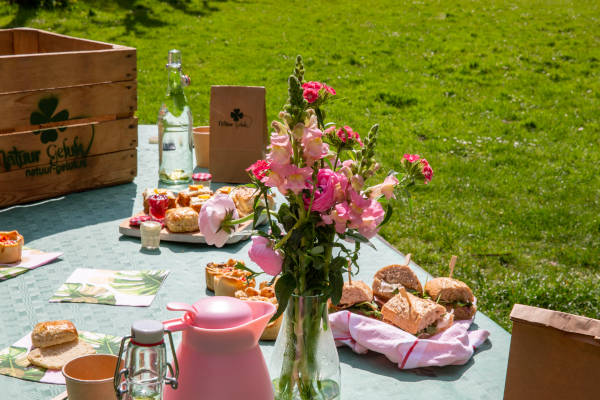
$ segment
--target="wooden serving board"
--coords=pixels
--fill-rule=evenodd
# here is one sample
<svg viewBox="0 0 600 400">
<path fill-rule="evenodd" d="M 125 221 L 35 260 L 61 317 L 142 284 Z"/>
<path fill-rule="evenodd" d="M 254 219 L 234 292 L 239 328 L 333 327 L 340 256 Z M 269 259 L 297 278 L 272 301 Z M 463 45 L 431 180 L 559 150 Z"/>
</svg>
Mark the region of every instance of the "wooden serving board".
<svg viewBox="0 0 600 400">
<path fill-rule="evenodd" d="M 198 244 L 206 244 L 206 240 L 204 235 L 198 231 L 197 232 L 183 233 L 175 233 L 171 232 L 165 227 L 163 227 L 160 234 L 161 241 L 167 241 Z M 252 230 L 252 222 L 251 220 L 239 225 L 237 231 L 232 233 L 226 243 L 227 244 L 233 244 L 250 238 Z M 128 218 L 119 224 L 119 233 L 127 236 L 136 237 L 141 237 L 140 227 L 130 227 Z M 261 219 L 259 219 L 259 225 L 262 223 Z"/>
</svg>

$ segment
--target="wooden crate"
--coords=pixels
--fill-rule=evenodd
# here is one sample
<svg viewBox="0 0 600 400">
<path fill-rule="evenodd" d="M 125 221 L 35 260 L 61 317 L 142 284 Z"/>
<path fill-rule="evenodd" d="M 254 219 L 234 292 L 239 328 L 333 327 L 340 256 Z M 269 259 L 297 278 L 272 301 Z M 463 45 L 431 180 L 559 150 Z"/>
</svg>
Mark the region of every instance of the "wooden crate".
<svg viewBox="0 0 600 400">
<path fill-rule="evenodd" d="M 34 29 L 18 28 L 0 31 L 0 139 L 0 207 L 42 199 L 91 188 L 131 182 L 137 174 L 137 119 L 134 115 L 137 108 L 137 82 L 136 49 L 123 46 L 75 38 Z"/>
</svg>

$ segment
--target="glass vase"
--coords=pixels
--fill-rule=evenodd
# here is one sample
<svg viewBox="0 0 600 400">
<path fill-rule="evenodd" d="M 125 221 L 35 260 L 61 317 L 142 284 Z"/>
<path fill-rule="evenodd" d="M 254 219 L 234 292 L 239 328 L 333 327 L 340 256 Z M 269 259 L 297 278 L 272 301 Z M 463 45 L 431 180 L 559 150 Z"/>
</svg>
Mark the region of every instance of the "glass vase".
<svg viewBox="0 0 600 400">
<path fill-rule="evenodd" d="M 275 400 L 335 400 L 340 399 L 340 368 L 338 355 L 328 318 L 327 298 L 323 295 L 317 296 L 302 296 L 292 295 L 285 310 L 282 325 L 276 341 L 269 369 L 274 386 Z"/>
</svg>

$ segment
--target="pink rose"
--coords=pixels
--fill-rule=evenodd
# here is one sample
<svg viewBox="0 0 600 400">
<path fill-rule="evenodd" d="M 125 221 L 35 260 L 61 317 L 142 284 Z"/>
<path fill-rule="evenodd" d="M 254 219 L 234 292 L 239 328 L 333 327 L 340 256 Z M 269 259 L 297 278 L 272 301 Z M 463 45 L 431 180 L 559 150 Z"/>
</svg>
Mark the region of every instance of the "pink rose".
<svg viewBox="0 0 600 400">
<path fill-rule="evenodd" d="M 314 103 L 318 98 L 318 90 L 308 88 L 310 89 L 304 89 L 303 94 L 303 96 L 308 103 Z"/>
<path fill-rule="evenodd" d="M 289 164 L 290 158 L 293 153 L 292 146 L 288 136 L 286 135 L 272 135 L 271 138 L 270 153 L 267 154 L 267 159 L 275 164 Z"/>
<path fill-rule="evenodd" d="M 267 238 L 260 236 L 252 236 L 252 245 L 248 253 L 250 259 L 254 262 L 266 273 L 272 276 L 278 275 L 282 271 L 283 258 L 281 254 L 273 249 L 273 243 Z"/>
<path fill-rule="evenodd" d="M 204 236 L 207 244 L 222 247 L 228 239 L 230 231 L 236 227 L 222 227 L 223 223 L 228 216 L 233 219 L 238 219 L 238 214 L 234 202 L 228 195 L 222 194 L 217 194 L 211 198 L 203 205 L 199 214 L 198 223 L 200 231 Z"/>
<path fill-rule="evenodd" d="M 429 183 L 432 179 L 433 175 L 433 171 L 426 159 L 421 159 L 422 171 L 422 173 L 424 177 L 424 182 L 425 184 Z"/>
<path fill-rule="evenodd" d="M 319 129 L 315 128 L 310 128 L 306 127 L 304 131 L 302 139 L 303 155 L 306 161 L 309 165 L 313 163 L 317 160 L 321 159 L 327 155 L 329 150 L 329 146 L 325 143 L 323 143 L 322 138 L 323 133 Z"/>
<path fill-rule="evenodd" d="M 334 205 L 336 201 L 342 201 L 344 200 L 347 183 L 347 178 L 343 175 L 335 172 L 330 169 L 323 168 L 318 171 L 317 180 L 317 186 L 313 192 L 314 200 L 312 206 L 312 211 L 323 212 L 330 209 Z M 309 208 L 311 197 L 305 196 L 304 201 L 306 208 Z"/>
<path fill-rule="evenodd" d="M 404 160 L 405 158 L 408 162 L 412 163 L 419 160 L 420 158 L 420 156 L 416 154 L 404 154 Z"/>
<path fill-rule="evenodd" d="M 261 181 L 265 178 L 267 173 L 270 168 L 271 163 L 267 161 L 260 159 L 262 160 L 258 160 L 253 164 L 246 169 L 246 171 L 250 173 L 250 172 L 260 181 Z"/>
</svg>

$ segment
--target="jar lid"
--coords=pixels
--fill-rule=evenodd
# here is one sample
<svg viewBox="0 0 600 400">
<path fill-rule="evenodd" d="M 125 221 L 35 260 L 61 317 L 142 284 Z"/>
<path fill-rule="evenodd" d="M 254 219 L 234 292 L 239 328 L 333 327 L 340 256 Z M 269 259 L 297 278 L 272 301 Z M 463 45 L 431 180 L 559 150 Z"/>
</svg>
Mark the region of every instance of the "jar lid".
<svg viewBox="0 0 600 400">
<path fill-rule="evenodd" d="M 163 341 L 164 329 L 163 325 L 161 322 L 154 320 L 139 320 L 132 323 L 131 330 L 132 340 L 140 344 L 151 345 L 159 343 Z"/>
<path fill-rule="evenodd" d="M 192 179 L 195 181 L 209 181 L 212 179 L 212 175 L 209 173 L 196 173 L 192 175 Z"/>
</svg>

